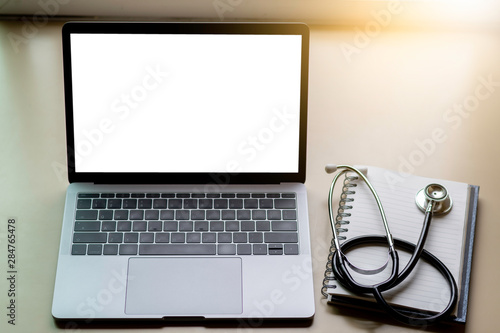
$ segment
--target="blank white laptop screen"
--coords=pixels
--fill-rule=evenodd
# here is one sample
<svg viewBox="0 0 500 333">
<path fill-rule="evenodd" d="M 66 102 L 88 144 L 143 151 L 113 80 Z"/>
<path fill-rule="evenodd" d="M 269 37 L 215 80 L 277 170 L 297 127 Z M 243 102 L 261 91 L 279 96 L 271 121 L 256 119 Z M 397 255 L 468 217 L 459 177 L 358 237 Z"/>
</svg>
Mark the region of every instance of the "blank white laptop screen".
<svg viewBox="0 0 500 333">
<path fill-rule="evenodd" d="M 72 34 L 71 38 L 75 163 L 75 172 L 185 172 L 294 173 L 298 171 L 301 73 L 301 36 L 297 35 L 137 34 Z"/>
</svg>

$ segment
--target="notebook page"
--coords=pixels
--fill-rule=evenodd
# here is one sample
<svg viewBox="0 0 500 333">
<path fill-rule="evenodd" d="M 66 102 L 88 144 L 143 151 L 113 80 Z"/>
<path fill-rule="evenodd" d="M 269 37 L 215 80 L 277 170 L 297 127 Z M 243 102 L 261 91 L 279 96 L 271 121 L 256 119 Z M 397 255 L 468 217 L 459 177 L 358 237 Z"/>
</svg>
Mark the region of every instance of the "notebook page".
<svg viewBox="0 0 500 333">
<path fill-rule="evenodd" d="M 445 216 L 433 216 L 425 248 L 445 263 L 457 282 L 460 278 L 467 204 L 468 186 L 467 184 L 413 176 L 402 177 L 399 173 L 369 166 L 368 177 L 381 199 L 393 237 L 409 241 L 415 244 L 420 236 L 424 215 L 415 204 L 415 194 L 429 183 L 440 183 L 446 187 L 453 201 L 453 209 Z M 420 261 L 405 282 L 393 289 L 383 293 L 386 300 L 394 304 L 439 312 L 448 304 L 450 293 L 448 285 L 440 273 L 427 263 Z M 386 235 L 378 208 L 371 192 L 361 180 L 356 180 L 357 187 L 352 188 L 356 193 L 348 196 L 355 200 L 350 204 L 354 207 L 347 211 L 352 215 L 343 219 L 349 221 L 346 232 L 341 234 L 349 238 L 364 235 Z M 388 259 L 387 246 L 356 249 L 349 252 L 348 257 L 351 262 L 360 268 L 378 268 Z M 384 281 L 390 275 L 390 263 L 386 270 L 378 275 L 364 275 L 350 271 L 357 281 L 368 284 Z M 397 252 L 400 258 L 400 271 L 404 268 L 411 255 L 401 250 Z M 336 283 L 338 288 L 327 290 L 332 294 L 350 294 Z"/>
</svg>

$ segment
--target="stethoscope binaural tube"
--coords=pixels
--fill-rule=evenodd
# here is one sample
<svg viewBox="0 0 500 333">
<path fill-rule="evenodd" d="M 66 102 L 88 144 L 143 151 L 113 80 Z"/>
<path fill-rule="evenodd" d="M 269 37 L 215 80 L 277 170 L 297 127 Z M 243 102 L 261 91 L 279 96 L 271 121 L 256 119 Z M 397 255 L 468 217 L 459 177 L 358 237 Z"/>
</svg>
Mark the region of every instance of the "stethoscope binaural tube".
<svg viewBox="0 0 500 333">
<path fill-rule="evenodd" d="M 452 274 L 442 262 L 424 248 L 436 202 L 442 205 L 442 209 L 447 211 L 451 210 L 451 200 L 445 187 L 438 184 L 430 184 L 423 189 L 426 199 L 426 205 L 424 221 L 417 245 L 398 239 L 392 238 L 388 226 L 380 199 L 370 183 L 363 173 L 354 167 L 341 165 L 333 167 L 327 165 L 326 170 L 330 173 L 340 168 L 344 169 L 335 175 L 330 188 L 329 197 L 329 211 L 336 250 L 332 258 L 332 270 L 339 283 L 353 292 L 361 294 L 371 293 L 382 308 L 390 315 L 397 320 L 408 325 L 430 325 L 449 317 L 456 305 L 458 294 L 458 289 Z M 332 205 L 333 190 L 338 177 L 349 171 L 353 171 L 365 181 L 377 201 L 386 232 L 386 236 L 364 236 L 352 238 L 340 244 L 335 226 Z M 440 272 L 448 283 L 451 292 L 449 301 L 444 310 L 437 314 L 427 314 L 422 311 L 418 316 L 410 316 L 388 304 L 381 293 L 396 286 L 406 279 L 412 271 L 420 258 L 426 261 Z M 389 244 L 389 256 L 392 262 L 391 276 L 384 281 L 374 285 L 363 285 L 355 281 L 347 269 L 346 264 L 350 265 L 345 253 L 351 249 L 363 245 Z M 399 274 L 399 258 L 395 247 L 403 250 L 412 253 L 410 260 Z M 445 207 L 441 203 L 449 203 L 449 207 Z"/>
</svg>

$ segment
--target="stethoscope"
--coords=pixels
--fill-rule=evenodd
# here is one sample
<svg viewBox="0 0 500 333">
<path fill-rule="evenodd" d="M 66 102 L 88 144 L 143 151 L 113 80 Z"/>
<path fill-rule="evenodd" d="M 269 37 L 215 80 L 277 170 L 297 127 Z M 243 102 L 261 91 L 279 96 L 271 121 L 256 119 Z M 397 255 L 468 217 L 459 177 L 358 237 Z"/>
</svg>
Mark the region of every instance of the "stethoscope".
<svg viewBox="0 0 500 333">
<path fill-rule="evenodd" d="M 443 214 L 449 212 L 452 207 L 451 199 L 446 188 L 439 184 L 429 184 L 417 193 L 415 199 L 416 204 L 425 214 L 421 233 L 416 245 L 403 240 L 392 237 L 387 220 L 380 198 L 372 185 L 365 175 L 367 171 L 348 165 L 327 165 L 325 169 L 329 174 L 341 169 L 333 178 L 329 191 L 328 202 L 329 216 L 331 224 L 335 249 L 332 259 L 332 270 L 335 277 L 342 285 L 353 293 L 364 294 L 371 293 L 382 308 L 395 319 L 409 325 L 429 325 L 448 317 L 457 304 L 457 285 L 450 271 L 439 259 L 423 248 L 427 237 L 433 214 Z M 353 172 L 366 183 L 376 201 L 381 216 L 386 236 L 362 236 L 349 239 L 340 244 L 332 202 L 335 185 L 339 177 L 348 172 Z M 383 292 L 395 287 L 405 280 L 412 271 L 421 257 L 440 272 L 447 281 L 451 292 L 449 302 L 444 310 L 437 314 L 428 314 L 423 311 L 410 315 L 389 305 L 382 295 Z M 346 266 L 359 273 L 369 275 L 378 273 L 384 270 L 389 262 L 389 258 L 383 266 L 376 269 L 363 269 L 354 265 L 347 259 L 346 252 L 362 245 L 376 245 L 379 244 L 387 244 L 389 251 L 388 255 L 392 264 L 390 277 L 384 281 L 373 285 L 364 285 L 354 280 Z M 399 273 L 399 257 L 395 247 L 413 254 L 405 267 Z"/>
</svg>

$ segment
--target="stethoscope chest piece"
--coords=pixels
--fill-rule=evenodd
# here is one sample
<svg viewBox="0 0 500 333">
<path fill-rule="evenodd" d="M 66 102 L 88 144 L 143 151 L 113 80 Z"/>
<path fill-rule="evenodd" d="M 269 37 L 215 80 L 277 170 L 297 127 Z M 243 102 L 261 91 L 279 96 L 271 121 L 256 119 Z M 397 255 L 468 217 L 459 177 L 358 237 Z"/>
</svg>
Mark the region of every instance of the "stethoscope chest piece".
<svg viewBox="0 0 500 333">
<path fill-rule="evenodd" d="M 428 185 L 422 189 L 416 194 L 415 199 L 416 204 L 421 211 L 425 212 L 430 201 L 434 201 L 433 214 L 439 215 L 448 213 L 452 207 L 452 202 L 451 198 L 448 194 L 447 189 L 442 185 L 433 183 Z"/>
</svg>

